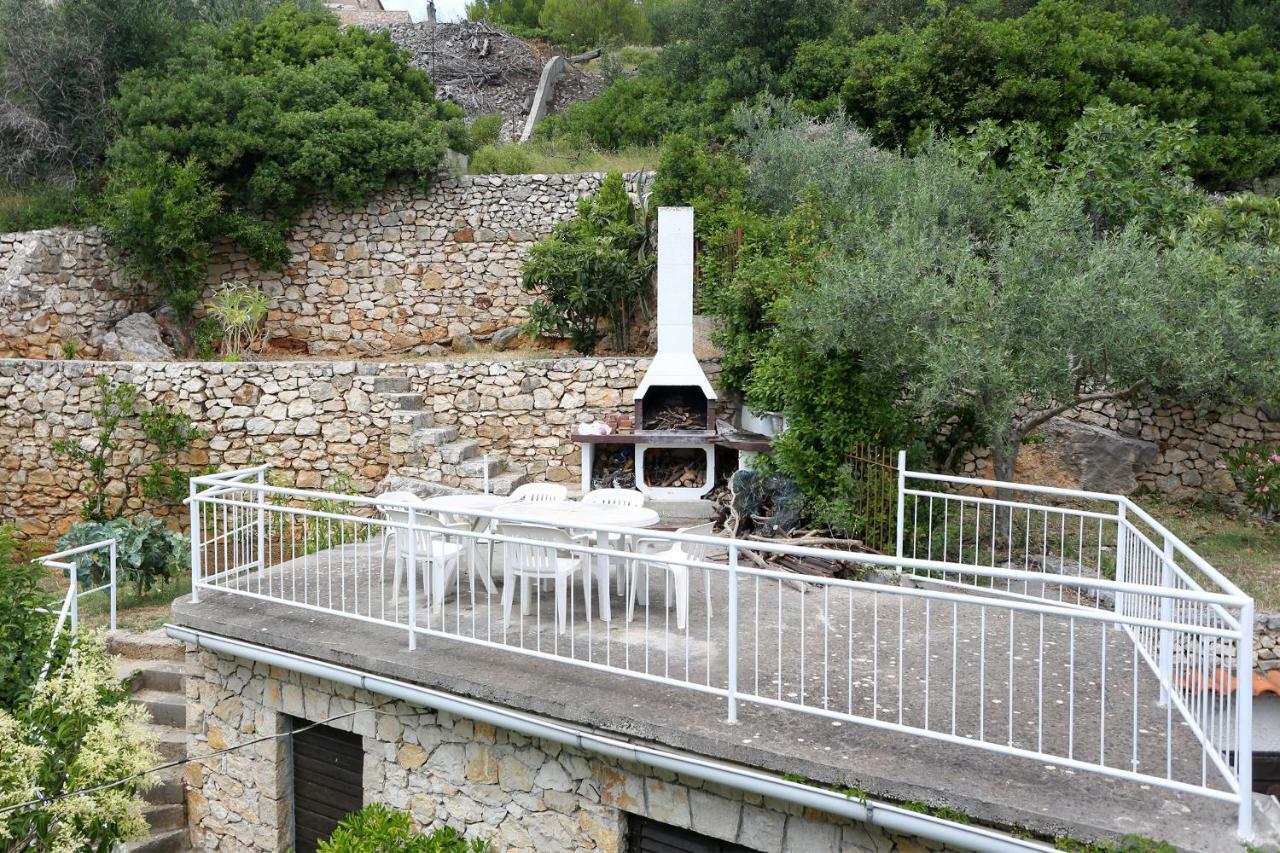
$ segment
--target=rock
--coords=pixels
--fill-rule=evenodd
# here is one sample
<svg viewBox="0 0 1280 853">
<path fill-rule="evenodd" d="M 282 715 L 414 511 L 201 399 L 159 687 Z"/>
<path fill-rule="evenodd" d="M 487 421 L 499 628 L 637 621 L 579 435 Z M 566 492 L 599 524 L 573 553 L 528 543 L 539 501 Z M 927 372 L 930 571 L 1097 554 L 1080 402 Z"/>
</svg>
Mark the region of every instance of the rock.
<svg viewBox="0 0 1280 853">
<path fill-rule="evenodd" d="M 112 331 L 104 336 L 101 345 L 101 354 L 103 359 L 125 361 L 171 361 L 175 359 L 175 353 L 163 340 L 161 330 L 155 319 L 148 314 L 139 312 L 129 315 L 119 322 Z"/>
<path fill-rule="evenodd" d="M 175 309 L 166 304 L 152 313 L 160 332 L 162 340 L 177 353 L 189 353 L 194 351 L 194 341 L 186 323 L 180 319 Z"/>
<path fill-rule="evenodd" d="M 1141 439 L 1124 437 L 1113 431 L 1057 416 L 1039 429 L 1045 437 L 1044 451 L 1055 458 L 1067 480 L 1073 487 L 1085 490 L 1125 494 L 1134 491 L 1138 485 L 1138 478 L 1156 459 L 1159 450 L 1155 443 Z"/>
<path fill-rule="evenodd" d="M 474 339 L 471 335 L 463 333 L 454 336 L 451 340 L 450 349 L 456 353 L 466 353 L 475 351 L 477 347 Z"/>
<path fill-rule="evenodd" d="M 495 350 L 504 351 L 512 347 L 520 335 L 520 331 L 519 327 L 507 327 L 494 333 L 491 341 L 492 346 Z"/>
</svg>

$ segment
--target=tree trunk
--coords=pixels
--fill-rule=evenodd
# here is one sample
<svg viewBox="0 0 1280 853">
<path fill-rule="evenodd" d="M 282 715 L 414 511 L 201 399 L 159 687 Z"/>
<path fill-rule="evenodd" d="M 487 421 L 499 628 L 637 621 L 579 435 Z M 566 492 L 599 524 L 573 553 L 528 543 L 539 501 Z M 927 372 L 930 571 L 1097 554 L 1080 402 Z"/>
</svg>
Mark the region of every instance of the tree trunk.
<svg viewBox="0 0 1280 853">
<path fill-rule="evenodd" d="M 1003 482 L 1013 482 L 1017 458 L 1021 443 L 1021 435 L 1015 432 L 1005 444 L 993 444 L 991 448 L 993 467 L 993 479 Z M 993 530 L 993 552 L 998 544 L 1007 543 L 1012 534 L 1013 514 L 1011 510 L 1001 507 L 994 509 L 996 523 Z M 1012 502 L 1015 498 L 1015 490 L 1007 488 L 996 488 L 996 500 Z"/>
</svg>

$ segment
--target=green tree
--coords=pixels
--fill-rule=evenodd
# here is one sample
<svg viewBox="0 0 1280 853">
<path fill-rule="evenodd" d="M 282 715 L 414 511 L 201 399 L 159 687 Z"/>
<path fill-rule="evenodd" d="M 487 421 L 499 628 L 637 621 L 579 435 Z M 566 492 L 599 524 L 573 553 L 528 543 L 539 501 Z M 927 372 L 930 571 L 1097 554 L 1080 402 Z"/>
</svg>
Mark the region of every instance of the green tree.
<svg viewBox="0 0 1280 853">
<path fill-rule="evenodd" d="M 627 195 L 620 173 L 609 173 L 597 193 L 579 202 L 577 217 L 558 224 L 551 235 L 533 246 L 524 264 L 522 287 L 539 297 L 530 307 L 529 331 L 569 338 L 576 350 L 591 355 L 601 337 L 600 322 L 607 319 L 615 347 L 624 351 L 629 345 L 629 328 L 635 311 L 644 305 L 655 264 L 648 246 L 648 223 L 645 209 L 638 208 Z"/>
<path fill-rule="evenodd" d="M 519 30 L 528 31 L 536 30 L 539 26 L 539 17 L 543 8 L 544 0 L 472 0 L 466 4 L 466 13 L 468 20 L 483 20 L 500 26 L 514 27 Z"/>
<path fill-rule="evenodd" d="M 47 571 L 30 560 L 12 525 L 0 526 L 0 709 L 14 710 L 26 702 L 46 659 L 52 637 L 53 621 L 37 612 L 55 605 L 51 596 L 40 587 L 47 577 Z"/>
<path fill-rule="evenodd" d="M 574 49 L 592 48 L 614 42 L 635 43 L 644 41 L 648 38 L 647 25 L 641 7 L 631 0 L 546 0 L 537 20 L 555 43 Z"/>
<path fill-rule="evenodd" d="M 436 101 L 431 83 L 387 37 L 355 27 L 343 30 L 328 12 L 305 12 L 288 3 L 271 11 L 259 22 L 241 21 L 223 31 L 196 26 L 175 57 L 158 67 L 137 71 L 121 82 L 117 105 L 122 133 L 108 152 L 112 176 L 105 199 L 107 232 L 125 253 L 127 268 L 166 287 L 176 308 L 189 312 L 212 241 L 232 239 L 262 264 L 279 264 L 286 255 L 280 232 L 317 196 L 354 206 L 394 182 L 426 188 L 436 178 L 446 148 L 468 149 L 467 133 L 457 106 Z"/>
</svg>

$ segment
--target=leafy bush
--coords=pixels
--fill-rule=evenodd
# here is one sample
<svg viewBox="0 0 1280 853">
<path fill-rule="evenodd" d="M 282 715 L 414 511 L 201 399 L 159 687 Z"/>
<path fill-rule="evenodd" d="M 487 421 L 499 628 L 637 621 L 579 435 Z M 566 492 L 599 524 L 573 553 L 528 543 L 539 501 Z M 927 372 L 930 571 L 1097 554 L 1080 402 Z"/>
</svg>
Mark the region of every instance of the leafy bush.
<svg viewBox="0 0 1280 853">
<path fill-rule="evenodd" d="M 1128 17 L 1080 0 L 1044 0 L 1019 19 L 984 21 L 962 8 L 921 25 L 864 39 L 853 46 L 841 95 L 850 116 L 871 130 L 876 141 L 886 147 L 922 143 L 935 128 L 948 133 L 963 131 L 984 119 L 1029 121 L 1038 124 L 1054 147 L 1060 147 L 1084 107 L 1102 98 L 1143 109 L 1163 122 L 1195 121 L 1196 133 L 1190 142 L 1190 162 L 1197 179 L 1212 187 L 1229 186 L 1273 173 L 1280 164 L 1280 53 L 1266 46 L 1256 32 L 1207 35 L 1193 28 L 1173 29 L 1160 17 Z"/>
<path fill-rule="evenodd" d="M 1280 248 L 1280 199 L 1248 193 L 1227 197 L 1221 203 L 1204 206 L 1191 217 L 1188 223 L 1188 230 L 1203 241 L 1219 246 L 1234 242 L 1247 243 L 1262 247 Z"/>
<path fill-rule="evenodd" d="M 91 412 L 96 426 L 96 438 L 83 444 L 67 439 L 56 439 L 51 446 L 55 455 L 86 466 L 88 472 L 83 485 L 86 499 L 80 510 L 84 520 L 102 523 L 121 517 L 134 494 L 136 477 L 138 491 L 145 500 L 162 504 L 179 502 L 187 495 L 188 470 L 177 462 L 179 455 L 205 436 L 185 414 L 161 403 L 140 409 L 137 388 L 129 383 L 118 383 L 103 374 L 95 378 L 100 400 Z M 123 447 L 119 429 L 126 424 L 134 425 L 141 435 L 142 445 L 131 454 L 126 454 L 129 461 L 121 465 L 118 458 Z M 115 479 L 120 485 L 112 487 Z M 117 502 L 111 506 L 113 496 Z"/>
<path fill-rule="evenodd" d="M 356 204 L 395 181 L 424 188 L 435 179 L 445 149 L 470 150 L 459 107 L 435 100 L 432 84 L 386 36 L 356 27 L 341 29 L 332 14 L 284 5 L 272 11 L 259 23 L 241 21 L 225 31 L 196 26 L 175 57 L 157 67 L 141 70 L 123 79 L 115 105 L 120 115 L 121 136 L 111 147 L 108 165 L 114 175 L 106 191 L 108 233 L 125 251 L 127 265 L 137 276 L 155 280 L 167 289 L 176 308 L 189 313 L 212 242 L 226 237 L 262 264 L 278 265 L 286 255 L 280 232 L 315 197 L 324 196 L 346 205 Z"/>
<path fill-rule="evenodd" d="M 51 597 L 41 589 L 40 584 L 47 574 L 46 570 L 30 560 L 11 525 L 0 526 L 0 709 L 14 710 L 27 699 L 48 654 L 54 621 L 52 615 L 36 612 L 40 608 L 51 608 Z"/>
<path fill-rule="evenodd" d="M 686 83 L 671 82 L 650 72 L 637 77 L 618 80 L 595 98 L 575 103 L 561 113 L 549 116 L 539 124 L 536 134 L 539 138 L 575 140 L 592 144 L 607 150 L 614 150 L 631 145 L 652 145 L 659 142 L 671 131 L 699 127 L 713 122 L 716 117 L 701 101 L 698 90 Z"/>
<path fill-rule="evenodd" d="M 88 199 L 81 189 L 56 183 L 35 183 L 22 188 L 0 189 L 0 233 L 35 230 L 63 226 L 73 226 L 82 224 L 87 220 Z"/>
<path fill-rule="evenodd" d="M 1223 457 L 1223 462 L 1232 475 L 1241 491 L 1244 503 L 1264 521 L 1274 520 L 1280 513 L 1280 449 L 1268 448 L 1255 445 L 1242 448 Z"/>
<path fill-rule="evenodd" d="M 539 27 L 539 17 L 544 5 L 544 0 L 469 0 L 465 7 L 468 20 L 484 20 L 502 27 L 521 37 L 528 37 L 532 31 L 537 31 Z"/>
<path fill-rule="evenodd" d="M 639 5 L 631 0 L 545 0 L 537 21 L 554 42 L 570 49 L 587 49 L 615 42 L 642 42 L 648 37 L 647 22 Z"/>
<path fill-rule="evenodd" d="M 11 805 L 39 799 L 38 804 L 0 814 L 0 834 L 10 850 L 71 850 L 107 853 L 119 843 L 147 835 L 141 792 L 151 785 L 143 773 L 161 761 L 148 730 L 149 715 L 144 706 L 130 702 L 99 636 L 81 635 L 74 638 L 75 652 L 54 663 L 46 679 L 30 691 L 30 699 L 9 711 L 0 709 L 0 803 Z M 45 647 L 21 650 L 43 663 Z"/>
<path fill-rule="evenodd" d="M 58 543 L 60 549 L 69 549 L 113 538 L 117 541 L 117 577 L 119 581 L 133 584 L 139 597 L 153 587 L 169 583 L 190 566 L 190 543 L 187 536 L 169 529 L 160 521 L 146 513 L 132 519 L 119 518 L 104 522 L 87 521 L 74 524 Z M 104 550 L 77 557 L 77 566 L 82 582 L 92 586 L 102 584 L 109 576 L 109 557 Z"/>
<path fill-rule="evenodd" d="M 467 840 L 453 828 L 446 826 L 429 833 L 415 833 L 409 815 L 403 812 L 392 810 L 381 804 L 375 802 L 344 818 L 329 839 L 321 841 L 318 846 L 319 853 L 483 853 L 490 848 L 480 839 Z"/>
<path fill-rule="evenodd" d="M 575 349 L 587 355 L 593 352 L 600 337 L 600 320 L 607 318 L 615 347 L 623 351 L 629 346 L 628 331 L 634 311 L 643 303 L 649 287 L 655 262 L 649 253 L 647 212 L 633 204 L 626 192 L 620 173 L 610 173 L 596 193 L 578 203 L 578 217 L 557 224 L 550 236 L 532 247 L 523 267 L 522 288 L 539 296 L 529 309 L 529 332 L 568 337 Z"/>
<path fill-rule="evenodd" d="M 500 145 L 487 145 L 479 149 L 472 155 L 468 169 L 473 174 L 528 174 L 534 171 L 534 155 L 525 145 L 517 143 L 509 143 Z"/>
<path fill-rule="evenodd" d="M 207 306 L 208 316 L 215 320 L 219 326 L 224 354 L 236 358 L 242 357 L 247 350 L 262 334 L 264 321 L 267 315 L 270 302 L 266 294 L 257 288 L 244 283 L 233 283 L 220 288 Z"/>
<path fill-rule="evenodd" d="M 485 146 L 499 144 L 503 121 L 503 115 L 495 113 L 477 117 L 469 126 L 469 131 L 472 148 L 477 150 Z"/>
</svg>

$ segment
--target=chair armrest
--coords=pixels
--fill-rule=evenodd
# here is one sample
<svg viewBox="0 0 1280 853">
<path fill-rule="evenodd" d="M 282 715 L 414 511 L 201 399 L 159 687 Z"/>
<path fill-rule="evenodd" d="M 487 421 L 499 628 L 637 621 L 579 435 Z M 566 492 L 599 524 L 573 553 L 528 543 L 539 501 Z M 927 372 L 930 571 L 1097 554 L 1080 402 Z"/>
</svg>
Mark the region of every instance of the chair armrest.
<svg viewBox="0 0 1280 853">
<path fill-rule="evenodd" d="M 636 554 L 654 555 L 675 547 L 679 544 L 673 540 L 649 536 L 650 537 L 641 536 L 633 538 L 633 544 Z"/>
</svg>

